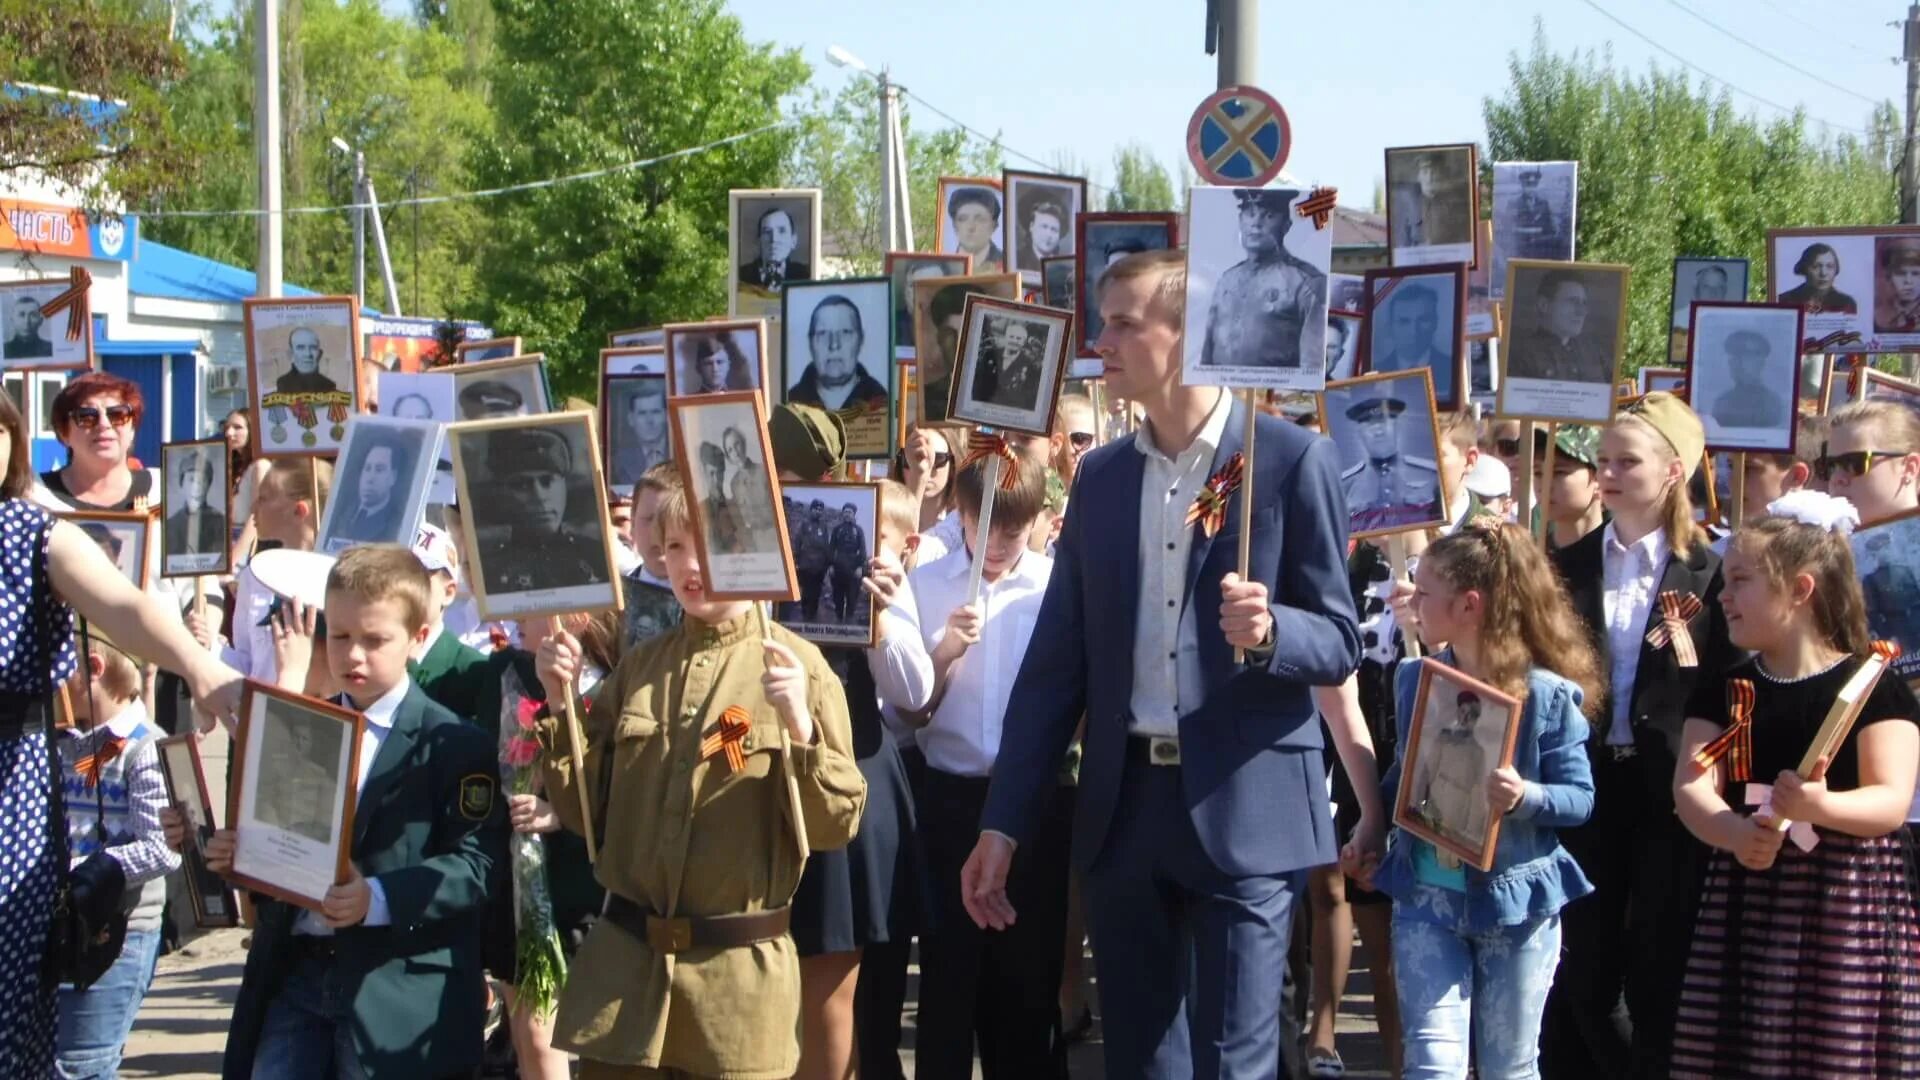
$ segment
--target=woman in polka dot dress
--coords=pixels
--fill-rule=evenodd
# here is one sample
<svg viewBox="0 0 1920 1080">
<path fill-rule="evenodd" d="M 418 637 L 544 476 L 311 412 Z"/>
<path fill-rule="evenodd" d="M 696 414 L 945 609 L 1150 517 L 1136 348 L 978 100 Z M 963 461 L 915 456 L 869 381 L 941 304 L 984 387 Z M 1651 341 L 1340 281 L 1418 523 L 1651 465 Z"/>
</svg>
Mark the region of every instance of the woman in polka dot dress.
<svg viewBox="0 0 1920 1080">
<path fill-rule="evenodd" d="M 130 652 L 184 675 L 200 708 L 216 716 L 231 713 L 238 705 L 240 676 L 201 649 L 164 607 L 133 588 L 86 535 L 30 501 L 33 477 L 23 421 L 10 396 L 0 394 L 0 1078 L 48 1076 L 52 1063 L 56 983 L 45 956 L 59 870 L 64 864 L 62 833 L 49 827 L 60 811 L 53 805 L 48 740 L 52 692 L 76 670 L 73 630 L 76 609 Z"/>
</svg>

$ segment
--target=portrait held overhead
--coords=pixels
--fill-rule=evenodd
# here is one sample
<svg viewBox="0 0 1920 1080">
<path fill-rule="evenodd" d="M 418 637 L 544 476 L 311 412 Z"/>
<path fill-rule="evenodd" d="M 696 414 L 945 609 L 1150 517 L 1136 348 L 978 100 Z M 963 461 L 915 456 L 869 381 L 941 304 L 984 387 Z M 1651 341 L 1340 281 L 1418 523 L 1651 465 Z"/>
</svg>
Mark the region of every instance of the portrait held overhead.
<svg viewBox="0 0 1920 1080">
<path fill-rule="evenodd" d="M 1361 374 L 1398 372 L 1424 368 L 1431 372 L 1436 402 L 1443 411 L 1458 411 L 1462 406 L 1461 389 L 1467 354 L 1465 335 L 1466 266 L 1458 265 L 1371 271 L 1366 275 L 1368 305 L 1359 357 Z"/>
<path fill-rule="evenodd" d="M 600 368 L 602 376 L 646 375 L 665 376 L 667 366 L 664 345 L 664 330 L 661 330 L 659 343 L 646 345 L 618 346 L 602 349 L 600 353 Z"/>
<path fill-rule="evenodd" d="M 941 253 L 969 256 L 969 272 L 979 274 L 997 273 L 1008 269 L 1005 251 L 1006 242 L 1003 221 L 1003 200 L 1000 180 L 987 178 L 940 177 L 937 188 L 936 246 Z"/>
<path fill-rule="evenodd" d="M 1803 309 L 1791 304 L 1698 303 L 1693 304 L 1689 363 L 1685 381 L 1691 403 L 1704 424 L 1708 451 L 1792 453 L 1795 447 L 1801 367 L 1798 345 L 1802 339 Z"/>
<path fill-rule="evenodd" d="M 1329 385 L 1320 397 L 1320 416 L 1326 435 L 1339 450 L 1340 480 L 1347 507 L 1350 533 L 1356 538 L 1446 525 L 1452 493 L 1445 491 L 1439 467 L 1439 437 L 1429 371 L 1423 368 L 1405 372 L 1373 375 Z"/>
<path fill-rule="evenodd" d="M 687 497 L 694 521 L 703 594 L 716 599 L 793 601 L 799 598 L 777 474 L 770 467 L 772 456 L 762 398 L 749 392 L 692 398 L 676 398 L 672 403 L 677 455 L 687 487 Z"/>
<path fill-rule="evenodd" d="M 1040 292 L 1041 301 L 1047 306 L 1068 310 L 1075 309 L 1077 286 L 1076 280 L 1077 262 L 1076 256 L 1054 256 L 1043 261 Z"/>
<path fill-rule="evenodd" d="M 1507 261 L 1512 258 L 1571 261 L 1575 256 L 1578 162 L 1563 161 L 1536 163 L 1494 163 L 1493 168 L 1492 218 L 1493 258 L 1490 282 L 1497 300 L 1504 296 Z"/>
<path fill-rule="evenodd" d="M 429 493 L 438 471 L 443 425 L 430 420 L 413 420 L 390 416 L 359 415 L 351 418 L 316 544 L 317 551 L 330 555 L 360 544 L 411 544 L 425 512 Z"/>
<path fill-rule="evenodd" d="M 1178 215 L 1167 213 L 1128 212 L 1081 213 L 1078 223 L 1079 234 L 1075 248 L 1077 300 L 1072 304 L 1049 303 L 1053 306 L 1074 308 L 1077 321 L 1077 356 L 1098 358 L 1094 348 L 1103 327 L 1099 312 L 1097 290 L 1100 279 L 1113 264 L 1134 253 L 1177 247 Z M 1086 377 L 1098 377 L 1098 366 L 1090 366 Z"/>
<path fill-rule="evenodd" d="M 664 327 L 640 327 L 610 332 L 608 343 L 610 348 L 661 347 L 664 343 Z"/>
<path fill-rule="evenodd" d="M 1705 258 L 1683 257 L 1674 261 L 1672 313 L 1672 330 L 1686 332 L 1691 326 L 1691 307 L 1694 302 L 1723 303 L 1745 301 L 1748 293 L 1749 261 L 1741 258 Z"/>
<path fill-rule="evenodd" d="M 965 276 L 971 272 L 972 256 L 961 254 L 940 254 L 905 252 L 888 252 L 885 261 L 885 272 L 891 282 L 891 293 L 894 312 L 894 359 L 909 362 L 916 357 L 914 330 L 916 316 L 913 283 L 924 278 Z"/>
<path fill-rule="evenodd" d="M 167 577 L 225 573 L 229 570 L 231 535 L 228 473 L 230 464 L 224 439 L 163 444 L 163 514 L 161 575 Z"/>
<path fill-rule="evenodd" d="M 780 315 L 782 289 L 788 282 L 813 280 L 821 256 L 820 193 L 817 189 L 786 190 L 735 190 L 729 192 L 729 264 L 735 268 L 730 285 L 728 314 L 740 318 L 776 318 Z"/>
<path fill-rule="evenodd" d="M 1551 422 L 1604 423 L 1613 417 L 1618 372 L 1626 345 L 1628 267 L 1612 265 L 1512 259 L 1508 264 L 1509 340 L 1502 352 L 1498 413 L 1504 417 L 1522 417 Z"/>
<path fill-rule="evenodd" d="M 357 304 L 352 297 L 318 297 L 295 300 L 245 300 L 243 307 L 250 381 L 254 395 L 252 435 L 258 456 L 330 454 L 339 450 L 348 416 L 364 410 L 358 349 L 361 340 Z"/>
<path fill-rule="evenodd" d="M 1066 370 L 1072 324 L 1072 312 L 982 297 L 967 298 L 959 347 L 960 356 L 949 414 L 952 421 L 1042 436 L 1050 434 L 1059 393 Z"/>
<path fill-rule="evenodd" d="M 456 364 L 477 363 L 510 358 L 521 354 L 521 338 L 513 337 L 465 341 L 455 348 Z"/>
<path fill-rule="evenodd" d="M 1474 228 L 1479 216 L 1477 149 L 1471 144 L 1389 148 L 1385 151 L 1386 211 L 1390 260 L 1395 267 L 1441 263 L 1476 264 Z"/>
<path fill-rule="evenodd" d="M 1227 386 L 1315 392 L 1324 385 L 1324 365 L 1314 360 L 1324 356 L 1328 313 L 1327 280 L 1332 257 L 1332 232 L 1297 214 L 1296 207 L 1312 195 L 1308 190 L 1194 187 L 1189 194 L 1183 384 L 1190 386 Z"/>
<path fill-rule="evenodd" d="M 774 604 L 774 620 L 816 644 L 871 646 L 876 631 L 873 598 L 864 586 L 870 561 L 879 555 L 879 486 L 871 484 L 787 484 L 782 485 L 783 507 L 793 563 L 799 587 L 799 600 Z"/>
<path fill-rule="evenodd" d="M 48 278 L 0 283 L 0 370 L 81 371 L 94 366 L 94 328 L 89 315 L 91 275 L 81 278 Z M 58 309 L 49 314 L 48 307 Z"/>
<path fill-rule="evenodd" d="M 1772 229 L 1768 233 L 1767 296 L 1780 303 L 1800 306 L 1806 314 L 1801 352 L 1826 354 L 1920 352 L 1920 225 Z"/>
<path fill-rule="evenodd" d="M 891 456 L 894 430 L 891 403 L 893 303 L 890 277 L 838 280 L 790 286 L 783 298 L 781 326 L 785 337 L 785 401 L 816 406 L 838 415 L 846 431 L 846 456 L 850 459 L 883 460 Z"/>
<path fill-rule="evenodd" d="M 919 403 L 918 421 L 921 425 L 946 423 L 953 390 L 954 373 L 959 360 L 959 348 L 968 297 L 976 295 L 1016 302 L 1021 296 L 1020 282 L 1016 273 L 976 274 L 961 279 L 923 279 L 913 282 L 914 297 L 916 357 L 916 393 Z"/>
<path fill-rule="evenodd" d="M 1043 259 L 1075 255 L 1076 221 L 1086 202 L 1086 179 L 1058 175 L 1008 170 L 1002 173 L 1013 258 L 1007 269 L 1017 270 L 1028 286 L 1040 285 Z M 976 255 L 974 264 L 977 270 L 985 270 L 981 259 L 970 249 L 962 249 Z"/>
<path fill-rule="evenodd" d="M 538 415 L 553 410 L 543 357 L 538 353 L 508 359 L 459 365 L 445 372 L 452 379 L 458 420 L 467 421 Z"/>
<path fill-rule="evenodd" d="M 605 442 L 604 459 L 607 463 L 607 482 L 610 493 L 631 497 L 634 486 L 648 470 L 673 458 L 668 416 L 666 379 L 663 375 L 607 375 L 603 378 L 600 400 L 600 430 Z"/>
<path fill-rule="evenodd" d="M 666 369 L 670 397 L 766 389 L 767 351 L 767 321 L 760 319 L 741 321 L 721 321 L 667 325 L 665 341 Z M 772 315 L 779 316 L 781 298 L 775 297 Z"/>
</svg>

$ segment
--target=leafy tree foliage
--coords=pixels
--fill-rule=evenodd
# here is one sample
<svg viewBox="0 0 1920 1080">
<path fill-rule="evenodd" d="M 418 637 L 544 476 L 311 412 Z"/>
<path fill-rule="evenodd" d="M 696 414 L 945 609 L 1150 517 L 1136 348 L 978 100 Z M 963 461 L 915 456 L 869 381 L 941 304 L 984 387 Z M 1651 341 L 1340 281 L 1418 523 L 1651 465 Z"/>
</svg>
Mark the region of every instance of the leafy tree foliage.
<svg viewBox="0 0 1920 1080">
<path fill-rule="evenodd" d="M 1144 144 L 1136 142 L 1116 150 L 1113 165 L 1114 184 L 1106 194 L 1104 209 L 1108 211 L 1170 211 L 1178 209 L 1172 177 L 1168 170 Z"/>
</svg>

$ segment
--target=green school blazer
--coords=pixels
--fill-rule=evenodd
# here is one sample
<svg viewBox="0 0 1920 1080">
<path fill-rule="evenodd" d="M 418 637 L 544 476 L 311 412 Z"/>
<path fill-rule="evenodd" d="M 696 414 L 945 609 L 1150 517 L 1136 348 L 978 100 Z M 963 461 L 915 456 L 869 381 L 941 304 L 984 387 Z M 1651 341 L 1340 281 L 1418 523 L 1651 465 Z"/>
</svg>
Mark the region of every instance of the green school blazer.
<svg viewBox="0 0 1920 1080">
<path fill-rule="evenodd" d="M 409 662 L 408 671 L 417 686 L 431 699 L 464 720 L 477 721 L 476 710 L 480 705 L 475 691 L 485 683 L 482 673 L 488 665 L 487 655 L 462 642 L 454 635 L 444 630 L 421 659 Z M 479 720 L 482 727 L 496 726 L 485 721 Z"/>
</svg>

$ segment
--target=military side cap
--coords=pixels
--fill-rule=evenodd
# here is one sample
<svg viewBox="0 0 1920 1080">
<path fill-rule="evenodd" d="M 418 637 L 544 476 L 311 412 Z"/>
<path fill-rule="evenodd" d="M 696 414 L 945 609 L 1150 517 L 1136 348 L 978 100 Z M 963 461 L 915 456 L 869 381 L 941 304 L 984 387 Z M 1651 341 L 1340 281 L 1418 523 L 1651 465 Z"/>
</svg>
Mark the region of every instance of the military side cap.
<svg viewBox="0 0 1920 1080">
<path fill-rule="evenodd" d="M 776 406 L 769 415 L 768 428 L 776 472 L 789 472 L 810 481 L 836 470 L 843 463 L 845 450 L 845 427 L 837 415 L 811 405 L 791 403 Z"/>
<path fill-rule="evenodd" d="M 564 475 L 571 472 L 571 448 L 563 434 L 548 428 L 499 430 L 492 433 L 488 443 L 487 458 L 489 469 L 496 476 L 533 472 L 552 472 Z"/>
<path fill-rule="evenodd" d="M 1703 425 L 1695 412 L 1683 401 L 1669 392 L 1657 391 L 1646 395 L 1625 410 L 1626 414 L 1636 416 L 1658 431 L 1669 444 L 1682 463 L 1689 481 L 1701 464 L 1705 451 L 1705 434 Z"/>
<path fill-rule="evenodd" d="M 1597 468 L 1597 457 L 1600 439 L 1598 428 L 1584 425 L 1562 425 L 1555 429 L 1554 444 L 1557 453 L 1591 468 Z"/>
<path fill-rule="evenodd" d="M 482 380 L 470 384 L 461 390 L 459 400 L 463 411 L 512 411 L 524 407 L 523 395 L 512 386 L 495 380 Z"/>
<path fill-rule="evenodd" d="M 1382 396 L 1366 398 L 1355 402 L 1346 409 L 1346 415 L 1351 421 L 1362 422 L 1387 417 L 1397 417 L 1406 411 L 1405 403 L 1396 398 Z"/>
<path fill-rule="evenodd" d="M 1753 357 L 1765 357 L 1770 351 L 1770 347 L 1764 336 L 1752 330 L 1738 330 L 1728 336 L 1725 343 L 1726 349 L 1730 354 Z"/>
</svg>

